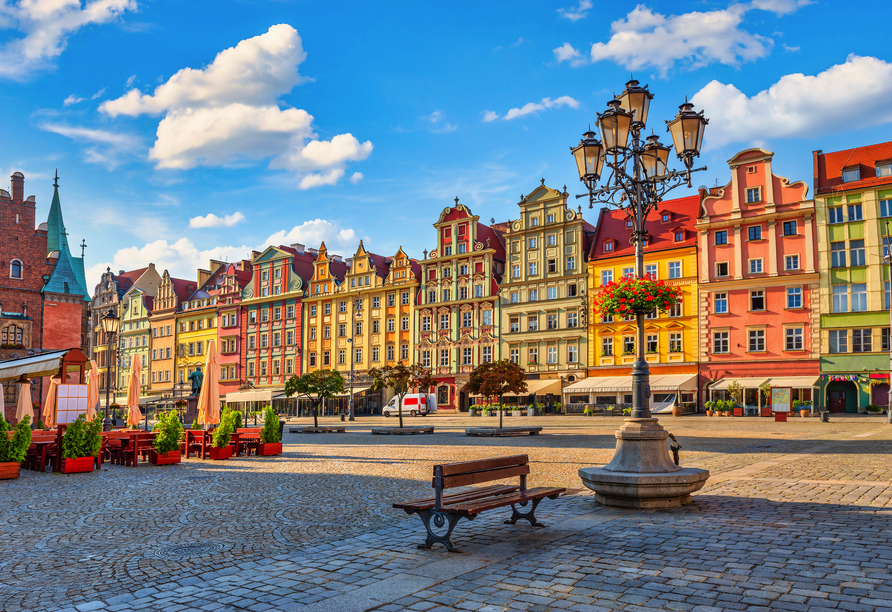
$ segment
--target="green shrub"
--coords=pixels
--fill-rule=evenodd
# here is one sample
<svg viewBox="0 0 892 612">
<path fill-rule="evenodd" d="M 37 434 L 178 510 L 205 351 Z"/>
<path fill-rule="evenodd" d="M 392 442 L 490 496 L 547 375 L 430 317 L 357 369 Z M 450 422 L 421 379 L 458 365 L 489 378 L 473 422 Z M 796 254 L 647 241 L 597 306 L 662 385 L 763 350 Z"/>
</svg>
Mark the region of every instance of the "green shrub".
<svg viewBox="0 0 892 612">
<path fill-rule="evenodd" d="M 868 404 L 866 407 L 867 411 L 874 412 L 880 412 L 884 409 L 883 408 L 877 405 L 873 404 Z"/>
<path fill-rule="evenodd" d="M 231 439 L 231 435 L 234 431 L 233 425 L 234 421 L 232 417 L 232 412 L 227 408 L 222 412 L 220 423 L 214 431 L 212 437 L 212 446 L 216 448 L 222 448 L 228 446 Z"/>
<path fill-rule="evenodd" d="M 586 416 L 592 416 L 593 414 L 593 412 L 591 408 L 586 407 L 584 410 L 583 415 Z"/>
<path fill-rule="evenodd" d="M 69 424 L 62 437 L 62 450 L 63 458 L 70 459 L 85 457 L 96 457 L 101 449 L 102 440 L 101 436 L 102 424 L 102 417 L 98 415 L 91 421 L 86 421 L 85 415 L 79 415 L 75 421 Z"/>
<path fill-rule="evenodd" d="M 9 438 L 7 433 L 10 429 L 9 425 L 4 419 L 2 414 L 0 414 L 0 463 L 12 462 L 21 463 L 25 458 L 29 447 L 31 443 L 30 417 L 26 416 L 15 426 L 12 438 Z"/>
<path fill-rule="evenodd" d="M 230 417 L 233 421 L 233 432 L 242 427 L 242 415 L 240 411 L 236 410 L 232 410 L 230 413 Z"/>
<path fill-rule="evenodd" d="M 192 423 L 190 428 L 194 430 L 200 429 L 200 427 L 197 421 L 197 418 L 195 418 Z"/>
<path fill-rule="evenodd" d="M 179 449 L 181 440 L 183 433 L 183 429 L 176 412 L 171 411 L 164 413 L 160 413 L 158 424 L 153 428 L 157 433 L 153 446 L 158 454 L 165 454 Z"/>
<path fill-rule="evenodd" d="M 264 424 L 261 433 L 261 443 L 275 443 L 280 442 L 279 425 L 278 417 L 274 411 L 269 405 L 264 410 L 263 416 Z"/>
<path fill-rule="evenodd" d="M 36 429 L 40 429 L 46 431 L 49 429 L 43 422 L 39 417 L 35 426 Z"/>
</svg>

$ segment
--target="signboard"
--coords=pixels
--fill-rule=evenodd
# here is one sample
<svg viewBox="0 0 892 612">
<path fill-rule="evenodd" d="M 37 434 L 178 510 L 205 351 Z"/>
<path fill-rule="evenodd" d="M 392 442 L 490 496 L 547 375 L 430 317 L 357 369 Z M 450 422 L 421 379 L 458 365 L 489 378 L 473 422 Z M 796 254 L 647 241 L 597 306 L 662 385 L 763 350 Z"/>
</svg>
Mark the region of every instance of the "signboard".
<svg viewBox="0 0 892 612">
<path fill-rule="evenodd" d="M 62 384 L 58 386 L 57 399 L 57 411 L 56 419 L 58 424 L 70 424 L 81 414 L 87 413 L 87 384 Z"/>
<path fill-rule="evenodd" d="M 780 412 L 791 412 L 791 402 L 792 388 L 788 387 L 771 387 L 771 403 L 772 409 L 775 413 Z"/>
</svg>

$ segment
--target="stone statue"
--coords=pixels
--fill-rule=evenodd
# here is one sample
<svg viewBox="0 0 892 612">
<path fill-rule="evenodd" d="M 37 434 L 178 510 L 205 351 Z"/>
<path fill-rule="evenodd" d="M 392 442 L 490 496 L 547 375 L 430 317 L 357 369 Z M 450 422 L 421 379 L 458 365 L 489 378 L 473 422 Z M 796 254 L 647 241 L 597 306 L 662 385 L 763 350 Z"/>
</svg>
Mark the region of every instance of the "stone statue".
<svg viewBox="0 0 892 612">
<path fill-rule="evenodd" d="M 200 367 L 188 376 L 188 379 L 191 383 L 191 395 L 199 395 L 202 387 L 204 375 L 203 374 Z"/>
</svg>

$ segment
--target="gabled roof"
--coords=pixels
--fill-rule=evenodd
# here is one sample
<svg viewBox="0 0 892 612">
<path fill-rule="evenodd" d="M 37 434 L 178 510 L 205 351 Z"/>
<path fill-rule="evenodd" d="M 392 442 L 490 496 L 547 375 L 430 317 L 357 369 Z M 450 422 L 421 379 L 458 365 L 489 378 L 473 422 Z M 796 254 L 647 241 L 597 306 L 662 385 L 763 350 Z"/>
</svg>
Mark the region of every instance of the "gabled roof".
<svg viewBox="0 0 892 612">
<path fill-rule="evenodd" d="M 683 247 L 695 246 L 697 242 L 694 226 L 699 208 L 699 194 L 689 196 L 659 203 L 657 210 L 650 213 L 645 225 L 645 229 L 651 237 L 644 249 L 645 253 L 673 249 Z M 601 212 L 597 228 L 589 252 L 589 261 L 599 259 L 633 255 L 636 250 L 630 240 L 632 229 L 626 226 L 626 215 L 624 211 L 604 208 Z M 686 228 L 685 241 L 675 242 L 674 229 L 680 226 Z M 672 211 L 672 223 L 663 223 L 660 216 L 663 211 Z M 605 252 L 603 248 L 604 243 L 611 239 L 617 241 L 614 250 Z"/>
<path fill-rule="evenodd" d="M 177 299 L 178 303 L 189 298 L 189 296 L 196 290 L 196 283 L 193 281 L 171 277 L 171 287 Z"/>
<path fill-rule="evenodd" d="M 892 185 L 892 176 L 876 177 L 876 163 L 880 161 L 892 161 L 892 142 L 882 143 L 833 152 L 825 154 L 821 151 L 814 151 L 813 156 L 813 168 L 815 183 L 815 194 L 819 194 L 884 185 Z M 842 179 L 842 170 L 855 167 L 860 169 L 861 180 L 844 183 Z"/>
<path fill-rule="evenodd" d="M 481 223 L 477 223 L 477 240 L 482 242 L 486 247 L 487 239 L 490 239 L 490 247 L 495 250 L 494 258 L 505 261 L 505 248 L 501 233 L 494 229 Z"/>
</svg>

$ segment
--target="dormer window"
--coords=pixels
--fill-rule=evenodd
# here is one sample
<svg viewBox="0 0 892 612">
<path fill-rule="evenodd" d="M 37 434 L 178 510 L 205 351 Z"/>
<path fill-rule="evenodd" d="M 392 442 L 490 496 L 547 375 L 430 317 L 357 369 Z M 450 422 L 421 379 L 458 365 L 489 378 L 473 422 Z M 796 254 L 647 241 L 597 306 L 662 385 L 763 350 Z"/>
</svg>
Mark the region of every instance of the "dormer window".
<svg viewBox="0 0 892 612">
<path fill-rule="evenodd" d="M 876 165 L 876 177 L 885 177 L 892 176 L 892 161 L 887 161 L 883 162 L 878 162 Z"/>
<path fill-rule="evenodd" d="M 746 188 L 746 199 L 747 203 L 757 203 L 761 201 L 761 187 L 755 187 L 751 188 Z"/>
<path fill-rule="evenodd" d="M 662 222 L 670 222 L 671 220 L 671 214 L 667 212 L 663 212 L 665 213 L 662 213 Z"/>
<path fill-rule="evenodd" d="M 844 183 L 859 181 L 861 177 L 860 176 L 860 167 L 843 168 L 842 177 Z"/>
<path fill-rule="evenodd" d="M 632 219 L 627 219 L 626 222 L 626 228 L 631 228 L 633 227 L 633 223 Z"/>
<path fill-rule="evenodd" d="M 614 242 L 611 240 L 609 240 L 604 242 L 603 247 L 603 251 L 606 252 L 613 252 L 614 250 Z"/>
<path fill-rule="evenodd" d="M 674 233 L 674 241 L 677 242 L 683 242 L 685 239 L 685 234 L 684 230 L 676 230 Z"/>
</svg>

